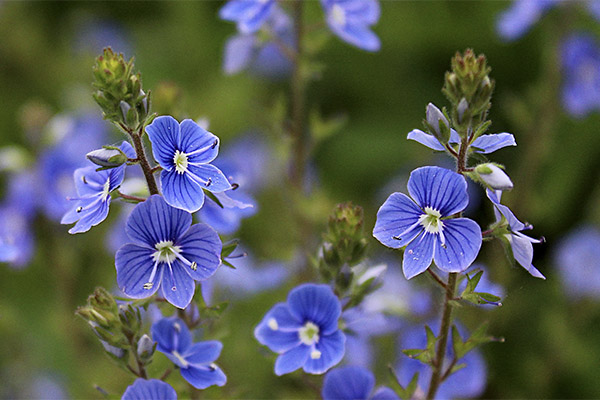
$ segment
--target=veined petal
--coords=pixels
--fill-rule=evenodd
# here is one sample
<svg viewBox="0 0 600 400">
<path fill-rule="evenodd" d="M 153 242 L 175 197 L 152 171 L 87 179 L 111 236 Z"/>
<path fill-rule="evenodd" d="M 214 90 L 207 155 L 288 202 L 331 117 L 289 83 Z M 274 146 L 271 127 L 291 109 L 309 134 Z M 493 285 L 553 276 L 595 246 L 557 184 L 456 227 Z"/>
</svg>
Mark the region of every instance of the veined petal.
<svg viewBox="0 0 600 400">
<path fill-rule="evenodd" d="M 424 232 L 423 234 L 412 241 L 407 247 L 404 252 L 403 261 L 403 271 L 406 278 L 410 279 L 426 270 L 430 265 L 432 261 L 434 253 L 434 242 L 438 240 L 437 235 L 436 234 Z"/>
<path fill-rule="evenodd" d="M 254 335 L 258 341 L 276 353 L 283 353 L 301 344 L 301 342 L 298 331 L 302 325 L 302 321 L 298 320 L 295 316 L 290 313 L 287 305 L 283 303 L 279 303 L 272 308 L 264 317 L 254 330 Z"/>
<path fill-rule="evenodd" d="M 372 373 L 368 370 L 362 367 L 354 366 L 345 366 L 330 371 L 325 377 L 323 383 L 322 396 L 324 400 L 347 400 L 368 399 L 371 392 L 375 384 L 375 379 Z"/>
<path fill-rule="evenodd" d="M 292 372 L 298 369 L 304 365 L 310 356 L 311 350 L 309 346 L 303 344 L 294 348 L 293 348 L 285 353 L 280 355 L 277 359 L 275 363 L 275 374 L 279 376 Z"/>
<path fill-rule="evenodd" d="M 498 190 L 494 191 L 487 189 L 486 192 L 487 196 L 494 205 L 495 207 L 495 212 L 497 220 L 500 220 L 502 215 L 506 219 L 511 230 L 511 231 L 515 232 L 520 231 L 526 228 L 526 225 L 516 218 L 513 212 L 506 206 L 501 204 L 500 202 L 502 191 Z"/>
<path fill-rule="evenodd" d="M 195 282 L 184 267 L 178 263 L 172 263 L 171 267 L 163 265 L 162 292 L 163 295 L 168 302 L 177 307 L 183 309 L 189 305 L 193 297 L 195 289 Z"/>
<path fill-rule="evenodd" d="M 165 170 L 171 170 L 174 166 L 174 158 L 176 151 L 181 149 L 179 145 L 180 141 L 180 125 L 172 116 L 159 116 L 149 125 L 145 128 L 152 145 L 152 150 L 154 157 Z"/>
<path fill-rule="evenodd" d="M 188 172 L 185 174 L 191 173 L 190 175 L 196 180 L 200 179 L 201 180 L 197 183 L 204 188 L 212 192 L 222 192 L 232 188 L 228 180 L 222 172 L 222 171 L 213 165 L 209 164 L 192 164 L 188 165 Z"/>
<path fill-rule="evenodd" d="M 204 389 L 213 385 L 224 386 L 227 380 L 226 376 L 220 368 L 214 364 L 210 366 L 199 367 L 191 366 L 187 368 L 182 368 L 180 371 L 184 379 L 197 389 Z"/>
<path fill-rule="evenodd" d="M 192 339 L 190 331 L 184 321 L 176 317 L 171 317 L 169 318 L 163 318 L 153 324 L 151 330 L 152 339 L 157 343 L 157 350 L 166 353 L 172 353 L 174 350 L 183 355 L 189 349 L 192 343 Z"/>
<path fill-rule="evenodd" d="M 390 195 L 378 211 L 376 222 L 373 232 L 373 236 L 386 246 L 393 248 L 400 248 L 406 245 L 418 235 L 422 231 L 423 227 L 418 223 L 419 217 L 423 214 L 423 210 L 412 200 L 403 193 L 396 192 Z M 415 229 L 408 229 L 412 227 Z"/>
<path fill-rule="evenodd" d="M 219 141 L 218 137 L 202 128 L 191 119 L 182 120 L 180 127 L 181 133 L 181 150 L 188 155 L 188 161 L 192 163 L 209 163 L 217 157 L 219 150 Z"/>
<path fill-rule="evenodd" d="M 120 150 L 123 151 L 128 158 L 136 158 L 136 153 L 134 149 L 128 141 L 123 141 L 119 147 Z"/>
<path fill-rule="evenodd" d="M 323 284 L 302 284 L 291 291 L 288 296 L 287 301 L 289 308 L 290 314 L 294 316 L 297 320 L 313 322 L 319 326 L 319 335 L 325 335 L 330 334 L 338 329 L 338 320 L 341 314 L 341 307 L 340 302 L 333 292 L 330 286 Z"/>
<path fill-rule="evenodd" d="M 311 355 L 306 361 L 303 367 L 303 370 L 308 373 L 315 374 L 322 374 L 332 367 L 338 364 L 343 358 L 345 350 L 345 336 L 339 329 L 332 334 L 325 336 L 321 336 L 320 340 L 315 345 L 316 352 L 311 351 Z"/>
<path fill-rule="evenodd" d="M 108 215 L 109 209 L 110 197 L 103 201 L 99 201 L 91 208 L 81 213 L 80 214 L 80 218 L 77 222 L 74 227 L 68 231 L 72 234 L 86 232 L 93 226 L 95 226 L 105 220 Z"/>
<path fill-rule="evenodd" d="M 161 173 L 161 181 L 163 194 L 167 203 L 173 207 L 187 211 L 191 213 L 198 211 L 204 203 L 204 195 L 201 184 L 190 177 L 189 173 L 180 173 L 173 169 L 170 171 L 163 170 Z"/>
<path fill-rule="evenodd" d="M 435 243 L 434 261 L 437 267 L 446 272 L 462 272 L 470 266 L 478 255 L 482 241 L 481 229 L 477 223 L 467 218 L 457 218 L 444 220 L 443 234 L 445 239 L 444 246 L 442 246 L 442 241 L 438 239 Z"/>
<path fill-rule="evenodd" d="M 175 390 L 168 384 L 157 379 L 146 380 L 138 377 L 135 382 L 126 389 L 121 399 L 122 400 L 177 400 L 177 395 Z"/>
<path fill-rule="evenodd" d="M 223 346 L 221 342 L 217 341 L 205 341 L 196 343 L 189 347 L 183 356 L 186 361 L 191 364 L 197 366 L 204 364 L 209 364 L 215 361 L 219 356 L 221 352 Z"/>
<path fill-rule="evenodd" d="M 108 177 L 106 172 L 102 173 L 95 171 L 96 167 L 91 166 L 89 167 L 79 168 L 74 171 L 73 177 L 78 196 L 81 197 L 91 196 L 97 194 L 102 191 Z"/>
<path fill-rule="evenodd" d="M 176 243 L 181 249 L 181 254 L 183 258 L 191 263 L 196 263 L 195 269 L 182 260 L 179 260 L 192 278 L 196 280 L 204 280 L 213 275 L 221 263 L 221 257 L 222 243 L 216 231 L 206 224 L 194 224 Z"/>
<path fill-rule="evenodd" d="M 518 263 L 529 272 L 532 276 L 543 279 L 546 279 L 544 275 L 532 265 L 533 255 L 533 248 L 532 243 L 539 243 L 539 240 L 533 239 L 519 232 L 510 235 L 509 241 L 511 245 L 513 256 Z"/>
<path fill-rule="evenodd" d="M 117 274 L 117 282 L 120 289 L 128 296 L 134 298 L 145 298 L 150 296 L 155 293 L 160 285 L 163 270 L 160 264 L 156 266 L 156 271 L 154 271 L 154 264 L 152 260 L 152 250 L 135 244 L 126 244 L 117 251 L 115 258 L 115 262 Z M 154 283 L 149 289 L 145 289 L 144 285 L 149 282 Z M 149 280 L 154 272 L 153 280 Z"/>
<path fill-rule="evenodd" d="M 189 229 L 192 221 L 192 217 L 189 213 L 173 207 L 169 206 L 163 197 L 159 195 L 152 195 L 145 201 L 136 205 L 127 220 L 126 231 L 129 237 L 133 240 L 154 249 L 156 244 L 162 241 L 171 241 L 175 242 L 180 237 Z"/>
<path fill-rule="evenodd" d="M 444 151 L 445 149 L 443 145 L 432 135 L 426 133 L 418 129 L 414 129 L 407 135 L 407 139 L 416 141 L 433 150 L 438 151 Z"/>
<path fill-rule="evenodd" d="M 467 184 L 465 179 L 462 175 L 444 168 L 429 166 L 414 169 L 410 176 L 407 187 L 410 194 L 415 201 L 423 208 L 430 207 L 440 212 L 443 217 L 449 216 L 465 209 L 469 201 L 467 191 Z"/>
<path fill-rule="evenodd" d="M 509 146 L 515 146 L 517 145 L 513 135 L 509 133 L 501 133 L 495 134 L 482 135 L 475 140 L 471 145 L 475 152 L 486 154 L 490 153 L 502 148 Z"/>
</svg>

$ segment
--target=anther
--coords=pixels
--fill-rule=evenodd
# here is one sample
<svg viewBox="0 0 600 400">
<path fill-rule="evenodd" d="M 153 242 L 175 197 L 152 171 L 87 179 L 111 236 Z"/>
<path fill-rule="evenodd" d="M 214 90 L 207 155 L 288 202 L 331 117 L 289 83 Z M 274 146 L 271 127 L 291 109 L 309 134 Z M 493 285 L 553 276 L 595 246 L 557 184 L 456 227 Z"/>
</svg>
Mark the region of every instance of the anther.
<svg viewBox="0 0 600 400">
<path fill-rule="evenodd" d="M 197 269 L 197 264 L 194 260 L 194 262 L 192 262 L 190 266 L 193 271 L 196 271 Z"/>
<path fill-rule="evenodd" d="M 87 184 L 87 181 L 85 175 L 83 175 L 82 178 L 82 182 L 85 184 Z"/>
<path fill-rule="evenodd" d="M 207 187 L 209 187 L 212 183 L 212 179 L 210 178 L 209 177 L 205 185 Z"/>
<path fill-rule="evenodd" d="M 149 290 L 153 288 L 153 284 L 152 282 L 148 282 L 143 285 L 143 287 L 144 289 Z"/>
<path fill-rule="evenodd" d="M 218 144 L 218 139 L 216 139 L 211 147 L 211 149 L 214 149 Z"/>
<path fill-rule="evenodd" d="M 235 183 L 232 183 L 231 185 L 232 189 L 230 190 L 235 190 L 239 188 L 239 184 Z"/>
<path fill-rule="evenodd" d="M 393 236 L 392 238 L 396 240 L 402 240 L 402 238 L 398 236 Z"/>
<path fill-rule="evenodd" d="M 79 206 L 78 208 L 77 206 L 76 212 L 79 213 L 83 210 L 83 207 Z"/>
</svg>

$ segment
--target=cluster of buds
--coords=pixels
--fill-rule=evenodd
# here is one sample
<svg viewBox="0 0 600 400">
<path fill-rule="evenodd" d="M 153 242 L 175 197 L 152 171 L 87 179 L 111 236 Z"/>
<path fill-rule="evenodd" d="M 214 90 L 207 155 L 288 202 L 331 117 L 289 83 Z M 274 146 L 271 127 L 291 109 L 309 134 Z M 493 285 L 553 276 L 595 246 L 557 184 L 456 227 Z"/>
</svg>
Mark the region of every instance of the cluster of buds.
<svg viewBox="0 0 600 400">
<path fill-rule="evenodd" d="M 482 55 L 476 56 L 471 49 L 467 49 L 463 55 L 457 53 L 451 62 L 451 71 L 446 73 L 443 92 L 452 105 L 452 119 L 459 134 L 466 131 L 471 127 L 477 128 L 487 120 L 487 113 L 491 106 L 491 98 L 494 87 L 494 81 L 489 78 L 490 68 L 487 64 L 486 58 Z"/>
<path fill-rule="evenodd" d="M 114 53 L 111 48 L 105 48 L 103 54 L 98 57 L 93 68 L 94 78 L 93 86 L 97 91 L 92 95 L 102 109 L 104 118 L 111 121 L 120 126 L 125 127 L 132 131 L 137 131 L 142 127 L 150 123 L 153 116 L 149 115 L 150 103 L 150 93 L 145 93 L 142 87 L 140 73 L 134 74 L 133 58 L 128 61 L 124 59 L 123 55 Z"/>
</svg>

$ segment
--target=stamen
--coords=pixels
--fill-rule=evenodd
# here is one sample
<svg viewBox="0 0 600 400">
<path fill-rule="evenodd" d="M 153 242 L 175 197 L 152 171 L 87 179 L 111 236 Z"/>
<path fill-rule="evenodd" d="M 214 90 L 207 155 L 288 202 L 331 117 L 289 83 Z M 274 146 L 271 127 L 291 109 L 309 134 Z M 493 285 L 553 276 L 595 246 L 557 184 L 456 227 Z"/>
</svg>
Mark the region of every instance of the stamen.
<svg viewBox="0 0 600 400">
<path fill-rule="evenodd" d="M 239 184 L 235 183 L 232 183 L 231 185 L 232 189 L 230 190 L 235 190 L 239 188 Z"/>
<path fill-rule="evenodd" d="M 312 360 L 313 359 L 320 359 L 322 353 L 319 350 L 315 349 L 313 350 L 312 351 L 310 355 Z"/>
<path fill-rule="evenodd" d="M 277 322 L 275 318 L 270 318 L 267 324 L 269 324 L 268 325 L 270 329 L 275 331 L 278 330 L 279 327 Z"/>
<path fill-rule="evenodd" d="M 206 150 L 213 149 L 218 145 L 218 139 L 217 139 L 211 144 L 186 154 L 188 157 L 199 153 L 205 152 Z"/>
<path fill-rule="evenodd" d="M 190 268 L 194 271 L 198 270 L 197 269 L 197 264 L 194 260 L 190 266 Z"/>
</svg>

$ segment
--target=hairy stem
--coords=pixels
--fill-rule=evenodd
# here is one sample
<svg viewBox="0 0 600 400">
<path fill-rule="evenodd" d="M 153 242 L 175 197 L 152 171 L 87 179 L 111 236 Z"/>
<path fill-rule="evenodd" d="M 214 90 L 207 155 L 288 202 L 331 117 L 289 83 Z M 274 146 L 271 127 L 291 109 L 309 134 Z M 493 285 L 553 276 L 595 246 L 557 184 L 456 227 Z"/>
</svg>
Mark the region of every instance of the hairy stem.
<svg viewBox="0 0 600 400">
<path fill-rule="evenodd" d="M 141 128 L 140 131 L 136 132 L 128 131 L 129 135 L 131 138 L 136 152 L 137 158 L 142 169 L 149 191 L 151 195 L 159 194 L 159 190 L 153 175 L 153 169 L 147 157 L 144 147 L 142 137 L 143 132 Z"/>
</svg>

